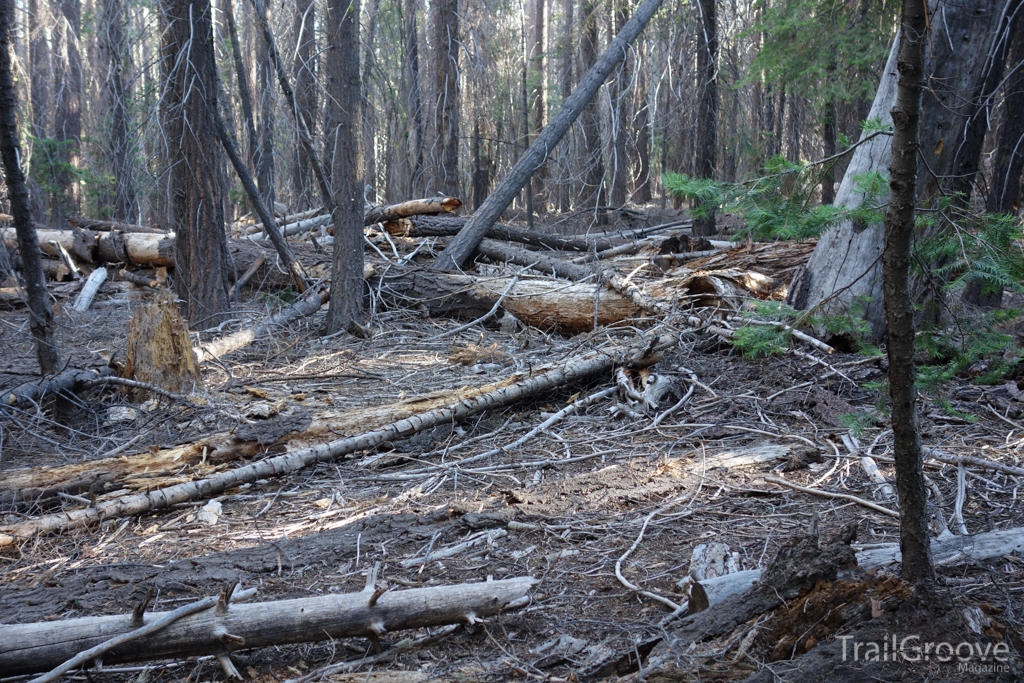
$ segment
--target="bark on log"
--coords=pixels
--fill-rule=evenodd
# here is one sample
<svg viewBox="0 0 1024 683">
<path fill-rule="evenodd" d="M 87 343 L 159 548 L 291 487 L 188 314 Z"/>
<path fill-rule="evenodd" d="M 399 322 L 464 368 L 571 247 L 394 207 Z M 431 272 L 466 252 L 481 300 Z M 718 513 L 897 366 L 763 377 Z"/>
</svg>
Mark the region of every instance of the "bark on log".
<svg viewBox="0 0 1024 683">
<path fill-rule="evenodd" d="M 74 215 L 67 218 L 68 224 L 77 228 L 85 229 L 97 232 L 106 232 L 117 231 L 129 233 L 139 233 L 167 235 L 167 231 L 161 230 L 157 228 L 114 221 L 92 219 L 80 216 Z"/>
<path fill-rule="evenodd" d="M 102 656 L 104 664 L 219 654 L 227 650 L 247 649 L 347 637 L 364 637 L 376 640 L 387 632 L 446 624 L 471 623 L 526 603 L 528 591 L 538 582 L 529 576 L 510 579 L 386 592 L 378 596 L 373 587 L 357 593 L 258 603 L 229 603 L 225 609 L 213 607 L 176 621 L 164 629 L 111 650 Z M 134 629 L 131 615 L 116 615 L 24 624 L 0 625 L 0 671 L 9 676 L 49 671 L 82 651 Z M 145 614 L 145 622 L 157 621 L 168 613 Z"/>
<path fill-rule="evenodd" d="M 107 232 L 97 233 L 87 230 L 39 230 L 40 243 L 43 253 L 55 258 L 61 258 L 60 250 L 49 244 L 54 242 L 63 247 L 79 261 L 88 263 L 121 262 L 153 266 L 172 266 L 174 257 L 174 241 L 172 233 L 155 234 Z M 2 229 L 4 243 L 10 248 L 15 245 L 13 230 Z"/>
<path fill-rule="evenodd" d="M 592 252 L 595 248 L 600 251 L 615 248 L 616 242 L 604 238 L 570 237 L 519 229 L 505 224 L 496 224 L 487 229 L 486 236 L 490 238 L 558 250 Z M 391 221 L 384 226 L 392 234 L 398 234 L 413 237 L 438 236 L 455 236 L 464 227 L 469 219 L 464 217 L 419 216 L 403 221 Z"/>
<path fill-rule="evenodd" d="M 504 407 L 559 387 L 609 372 L 616 364 L 650 365 L 678 341 L 673 336 L 662 336 L 651 339 L 639 347 L 616 347 L 594 351 L 530 377 L 514 376 L 502 382 L 499 387 L 470 399 L 401 420 L 372 431 L 273 457 L 199 481 L 184 483 L 136 495 L 125 496 L 77 510 L 64 511 L 0 528 L 0 547 L 41 534 L 81 527 L 106 519 L 135 515 L 189 501 L 214 496 L 228 489 L 261 479 L 284 475 L 316 463 L 332 461 L 355 452 L 377 447 L 387 441 L 403 438 L 440 424 L 456 422 L 483 411 Z"/>
<path fill-rule="evenodd" d="M 539 328 L 565 334 L 574 334 L 592 329 L 594 325 L 594 307 L 598 304 L 598 325 L 605 325 L 626 319 L 637 313 L 637 308 L 631 301 L 612 291 L 600 291 L 597 284 L 568 284 L 558 280 L 520 279 L 505 296 L 501 306 L 524 323 Z M 407 307 L 412 304 L 425 306 L 431 316 L 443 316 L 474 320 L 488 313 L 510 285 L 511 277 L 482 277 L 415 270 L 396 275 L 393 268 L 384 278 L 380 291 L 385 300 L 393 305 Z"/>
<path fill-rule="evenodd" d="M 433 198 L 417 199 L 386 206 L 377 206 L 368 210 L 365 215 L 365 225 L 371 225 L 386 221 L 391 221 L 418 215 L 428 215 L 444 213 L 454 213 L 462 204 L 461 200 L 454 197 L 435 197 Z"/>
</svg>

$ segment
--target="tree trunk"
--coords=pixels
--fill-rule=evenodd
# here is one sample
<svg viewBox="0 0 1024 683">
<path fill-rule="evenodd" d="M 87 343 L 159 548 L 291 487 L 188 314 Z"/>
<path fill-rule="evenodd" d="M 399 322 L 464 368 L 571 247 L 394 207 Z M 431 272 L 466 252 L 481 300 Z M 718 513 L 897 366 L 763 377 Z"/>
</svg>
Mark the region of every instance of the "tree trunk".
<svg viewBox="0 0 1024 683">
<path fill-rule="evenodd" d="M 54 47 L 57 59 L 56 116 L 54 127 L 54 139 L 59 146 L 56 156 L 60 166 L 55 173 L 57 194 L 54 201 L 52 217 L 57 225 L 61 225 L 67 215 L 78 211 L 80 205 L 79 182 L 73 170 L 80 167 L 81 110 L 82 92 L 82 65 L 80 48 L 81 8 L 80 0 L 57 0 L 60 12 L 54 37 Z"/>
<path fill-rule="evenodd" d="M 627 185 L 629 173 L 629 165 L 626 152 L 627 148 L 629 108 L 628 103 L 633 77 L 633 54 L 627 54 L 620 64 L 609 84 L 612 120 L 611 131 L 611 161 L 610 204 L 614 207 L 620 208 L 625 205 L 627 198 Z M 615 33 L 621 30 L 627 20 L 627 12 L 629 0 L 615 0 L 611 5 L 612 11 L 611 22 Z"/>
<path fill-rule="evenodd" d="M 545 39 L 546 20 L 545 11 L 545 0 L 532 0 L 533 5 L 530 19 L 529 54 L 529 78 L 528 87 L 530 106 L 532 114 L 532 129 L 535 136 L 544 128 L 547 115 Z M 535 172 L 532 181 L 533 209 L 540 214 L 547 212 L 548 188 L 546 163 Z"/>
<path fill-rule="evenodd" d="M 1011 43 L 1006 68 L 1007 72 L 1014 71 L 1005 85 L 1005 97 L 1002 107 L 1002 122 L 995 136 L 988 196 L 986 202 L 986 210 L 995 213 L 1017 213 L 1021 176 L 1024 169 L 1024 115 L 1020 115 L 1024 108 L 1024 43 L 1024 27 L 1019 18 L 1016 30 L 1011 33 Z"/>
<path fill-rule="evenodd" d="M 635 141 L 635 155 L 638 166 L 638 175 L 635 188 L 632 195 L 635 202 L 642 205 L 652 200 L 651 178 L 651 126 L 649 101 L 648 72 L 647 64 L 641 61 L 636 68 L 636 76 L 637 80 L 635 100 L 636 106 L 636 116 L 633 121 L 636 130 Z M 644 54 L 641 50 L 638 54 Z"/>
<path fill-rule="evenodd" d="M 950 177 L 955 156 L 964 143 L 963 133 L 967 128 L 967 120 L 977 108 L 972 98 L 987 75 L 985 66 L 999 20 L 1007 3 L 1020 0 L 987 0 L 973 5 L 943 5 L 942 21 L 931 24 L 930 38 L 925 44 L 925 72 L 931 86 L 925 91 L 921 112 L 917 197 L 919 202 L 929 203 L 939 191 L 937 179 Z M 856 300 L 861 302 L 874 339 L 881 339 L 885 332 L 884 297 L 881 284 L 881 257 L 884 238 L 881 225 L 856 225 L 850 221 L 844 221 L 823 234 L 808 264 L 802 291 L 793 290 L 789 301 L 798 308 L 821 307 L 821 313 L 844 313 Z M 885 136 L 878 136 L 855 149 L 837 193 L 836 206 L 856 207 L 863 198 L 854 179 L 864 173 L 883 171 L 891 161 L 890 140 Z M 897 39 L 883 74 L 869 117 L 890 121 L 890 110 L 896 98 L 896 79 Z M 917 303 L 934 309 L 934 293 L 913 293 Z M 887 196 L 873 198 L 874 204 L 885 204 Z"/>
<path fill-rule="evenodd" d="M 573 86 L 573 67 L 576 45 L 574 38 L 574 18 L 575 0 L 561 0 L 563 23 L 558 47 L 559 71 L 558 75 L 560 99 L 563 101 L 570 96 Z M 558 147 L 558 176 L 555 189 L 557 196 L 558 208 L 559 212 L 568 212 L 571 208 L 573 184 L 571 179 L 572 155 L 571 144 L 565 143 Z"/>
<path fill-rule="evenodd" d="M 575 90 L 522 157 L 490 195 L 478 211 L 471 216 L 465 227 L 438 258 L 434 268 L 441 270 L 455 269 L 466 262 L 486 233 L 559 141 L 600 87 L 616 64 L 623 58 L 629 46 L 644 28 L 660 5 L 662 0 L 643 0 L 640 6 L 590 70 L 584 76 Z"/>
<path fill-rule="evenodd" d="M 890 198 L 885 220 L 885 243 L 883 255 L 883 274 L 886 320 L 888 331 L 889 386 L 892 403 L 892 426 L 894 434 L 894 456 L 900 508 L 900 544 L 903 561 L 901 576 L 925 595 L 934 581 L 928 531 L 927 494 L 922 465 L 922 452 L 916 407 L 914 352 L 915 320 L 914 302 L 910 289 L 910 268 L 915 228 L 915 212 L 918 165 L 918 143 L 924 66 L 923 47 L 927 25 L 926 7 L 918 0 L 904 0 L 901 19 L 900 46 L 897 59 L 899 75 L 895 105 L 891 111 L 894 129 L 890 167 Z"/>
<path fill-rule="evenodd" d="M 459 9 L 458 0 L 438 0 L 430 3 L 430 29 L 433 63 L 433 100 L 431 108 L 433 115 L 433 146 L 431 152 L 433 172 L 426 180 L 426 195 L 439 193 L 451 196 L 460 195 L 459 168 L 459 69 Z"/>
<path fill-rule="evenodd" d="M 409 196 L 422 195 L 424 187 L 422 180 L 423 170 L 423 131 L 421 105 L 419 64 L 418 33 L 416 17 L 419 5 L 418 0 L 405 0 L 404 19 L 405 55 L 403 74 L 406 88 L 406 104 L 408 116 L 408 137 L 410 168 Z"/>
<path fill-rule="evenodd" d="M 227 268 L 229 264 L 224 226 L 224 208 L 221 192 L 225 185 L 223 164 L 219 152 L 214 108 L 217 101 L 217 84 L 212 25 L 212 11 L 208 0 L 164 0 L 161 4 L 163 24 L 162 62 L 167 79 L 161 105 L 164 130 L 168 138 L 169 198 L 170 227 L 176 231 L 174 289 L 184 302 L 185 316 L 190 324 L 217 325 L 229 309 Z"/>
<path fill-rule="evenodd" d="M 237 78 L 244 125 L 248 139 L 248 163 L 253 163 L 259 148 L 259 139 L 256 132 L 249 77 L 241 51 L 234 14 L 234 0 L 225 0 L 223 8 L 230 38 L 233 60 Z"/>
<path fill-rule="evenodd" d="M 274 68 L 268 44 L 264 41 L 256 41 L 259 47 L 256 52 L 257 70 L 257 88 L 260 112 L 259 127 L 259 144 L 253 160 L 256 171 L 256 178 L 259 191 L 265 205 L 273 215 L 276 203 L 274 149 L 273 141 L 275 122 L 276 89 L 274 83 Z M 263 12 L 265 21 L 266 3 L 257 3 L 255 11 Z"/>
<path fill-rule="evenodd" d="M 718 46 L 716 0 L 699 0 L 697 6 L 700 12 L 700 34 L 697 64 L 698 96 L 697 131 L 697 161 L 696 176 L 713 180 L 716 176 L 716 156 L 718 136 L 718 93 L 717 86 L 718 70 L 717 66 Z M 702 207 L 695 205 L 705 211 L 707 215 L 694 218 L 693 235 L 698 236 L 709 236 L 717 233 L 714 207 Z"/>
<path fill-rule="evenodd" d="M 50 87 L 52 80 L 50 52 L 47 37 L 49 33 L 47 21 L 47 4 L 45 0 L 29 0 L 29 48 L 31 119 L 31 134 L 40 141 L 48 137 L 50 114 Z M 46 204 L 49 200 L 40 188 L 31 198 L 34 220 L 44 220 Z M 46 155 L 47 146 L 39 144 L 33 150 L 33 154 Z"/>
<path fill-rule="evenodd" d="M 124 71 L 130 48 L 124 34 L 126 22 L 123 0 L 103 0 L 103 21 L 99 38 L 100 47 L 105 56 L 106 76 L 102 84 L 108 109 L 110 130 L 109 163 L 113 173 L 115 185 L 114 218 L 126 221 L 138 221 L 140 217 L 135 187 L 135 162 L 134 142 L 130 133 L 129 90 L 125 82 Z"/>
<path fill-rule="evenodd" d="M 377 173 L 375 141 L 376 137 L 376 120 L 371 91 L 371 77 L 375 62 L 374 42 L 375 44 L 379 0 L 367 0 L 364 13 L 366 21 L 361 80 L 362 94 L 361 126 L 362 134 L 363 181 L 364 185 L 375 189 L 370 200 L 376 202 Z"/>
<path fill-rule="evenodd" d="M 583 146 L 582 153 L 584 166 L 583 170 L 584 180 L 580 202 L 581 206 L 593 209 L 602 223 L 606 221 L 602 208 L 605 204 L 604 181 L 605 174 L 600 127 L 600 115 L 598 103 L 592 94 L 587 100 L 580 116 L 583 135 Z M 580 61 L 584 74 L 589 74 L 593 69 L 597 61 L 598 35 L 597 12 L 598 5 L 595 0 L 583 0 L 581 8 Z M 584 76 L 576 87 L 577 91 L 582 85 Z M 568 101 L 568 97 L 563 103 L 563 108 Z"/>
<path fill-rule="evenodd" d="M 311 0 L 301 0 L 296 3 L 296 10 L 293 21 L 293 30 L 296 37 L 296 50 L 293 64 L 297 113 L 303 120 L 308 131 L 315 136 L 316 111 L 315 52 L 315 42 L 316 4 Z M 296 132 L 296 137 L 293 147 L 293 157 L 292 178 L 294 209 L 310 205 L 313 201 L 313 185 L 310 173 L 309 161 L 300 149 L 301 143 Z"/>
<path fill-rule="evenodd" d="M 20 252 L 29 308 L 29 326 L 35 341 L 37 358 L 43 375 L 55 374 L 59 369 L 60 360 L 52 325 L 52 314 L 45 285 L 39 241 L 32 219 L 28 190 L 20 163 L 21 158 L 17 122 L 17 97 L 12 72 L 12 29 L 15 24 L 15 4 L 13 0 L 0 0 L 0 154 Z"/>
<path fill-rule="evenodd" d="M 359 0 L 329 0 L 325 19 L 327 91 L 330 103 L 325 128 L 328 132 L 326 148 L 330 155 L 333 205 L 334 245 L 327 330 L 329 334 L 339 331 L 359 329 L 363 315 L 363 251 L 364 195 L 359 173 L 359 149 L 357 129 L 360 119 L 359 22 Z"/>
</svg>

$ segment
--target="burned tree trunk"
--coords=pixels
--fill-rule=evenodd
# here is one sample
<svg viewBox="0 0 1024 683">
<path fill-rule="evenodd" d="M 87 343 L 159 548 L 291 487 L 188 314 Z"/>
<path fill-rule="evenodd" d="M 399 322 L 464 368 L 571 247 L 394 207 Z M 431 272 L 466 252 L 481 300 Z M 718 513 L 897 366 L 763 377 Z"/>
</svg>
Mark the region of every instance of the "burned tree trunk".
<svg viewBox="0 0 1024 683">
<path fill-rule="evenodd" d="M 327 322 L 328 334 L 343 330 L 354 331 L 360 329 L 363 313 L 363 252 L 364 200 L 359 174 L 359 149 L 357 129 L 359 125 L 361 96 L 359 62 L 359 0 L 328 0 L 326 21 L 326 38 L 329 49 L 326 56 L 326 71 L 328 75 L 327 94 L 331 102 L 325 128 L 329 133 L 326 147 L 331 153 L 331 188 L 334 207 L 332 217 L 334 240 L 329 312 Z"/>
<path fill-rule="evenodd" d="M 175 231 L 175 291 L 185 303 L 185 318 L 192 324 L 217 324 L 229 309 L 227 268 L 228 264 L 222 195 L 225 186 L 222 161 L 218 151 L 215 111 L 217 100 L 217 81 L 212 29 L 212 11 L 208 0 L 164 0 L 161 4 L 164 34 L 161 56 L 166 80 L 161 112 L 165 131 L 171 142 L 168 146 L 169 188 L 169 223 Z"/>
<path fill-rule="evenodd" d="M 29 307 L 29 325 L 36 344 L 36 352 L 42 374 L 52 374 L 58 372 L 60 361 L 53 331 L 52 314 L 46 292 L 39 241 L 32 219 L 28 190 L 20 163 L 17 121 L 17 97 L 12 75 L 11 44 L 15 8 L 13 0 L 0 0 L 0 153 L 20 251 Z"/>
<path fill-rule="evenodd" d="M 124 32 L 125 14 L 123 0 L 104 0 L 103 11 L 104 15 L 99 41 L 105 57 L 107 71 L 103 84 L 109 115 L 110 136 L 109 157 L 115 183 L 114 218 L 127 221 L 139 220 L 139 206 L 136 195 L 134 172 L 134 146 L 129 128 L 130 120 L 128 105 L 129 89 L 125 81 L 124 70 L 129 48 Z"/>
<path fill-rule="evenodd" d="M 427 181 L 427 194 L 442 193 L 446 195 L 459 195 L 458 159 L 459 143 L 459 90 L 458 83 L 459 29 L 458 0 L 438 0 L 430 4 L 430 26 L 431 44 L 434 50 L 432 75 L 433 83 L 432 101 L 433 123 L 433 174 Z"/>
</svg>

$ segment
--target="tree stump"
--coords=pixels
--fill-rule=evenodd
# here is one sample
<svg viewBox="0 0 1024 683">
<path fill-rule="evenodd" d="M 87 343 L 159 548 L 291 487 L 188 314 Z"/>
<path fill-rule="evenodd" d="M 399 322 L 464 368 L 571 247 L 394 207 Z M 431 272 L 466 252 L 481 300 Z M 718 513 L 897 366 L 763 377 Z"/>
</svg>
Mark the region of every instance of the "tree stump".
<svg viewBox="0 0 1024 683">
<path fill-rule="evenodd" d="M 128 339 L 127 356 L 124 373 L 125 377 L 157 386 L 176 393 L 189 393 L 201 380 L 197 361 L 191 346 L 184 321 L 170 293 L 165 292 L 152 302 L 135 310 L 130 323 Z M 134 389 L 129 392 L 133 399 L 140 400 L 148 391 Z"/>
</svg>

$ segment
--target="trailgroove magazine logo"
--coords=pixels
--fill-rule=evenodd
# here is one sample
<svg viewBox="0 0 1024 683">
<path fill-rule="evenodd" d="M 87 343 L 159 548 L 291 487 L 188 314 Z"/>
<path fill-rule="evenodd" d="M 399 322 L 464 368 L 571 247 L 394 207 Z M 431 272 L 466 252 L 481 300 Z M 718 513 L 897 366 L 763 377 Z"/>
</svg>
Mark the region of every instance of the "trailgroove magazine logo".
<svg viewBox="0 0 1024 683">
<path fill-rule="evenodd" d="M 895 662 L 918 663 L 925 662 L 956 663 L 958 671 L 973 673 L 1009 671 L 1010 650 L 1007 643 L 976 642 L 964 641 L 959 643 L 924 641 L 917 635 L 898 636 L 893 634 L 880 641 L 858 641 L 852 635 L 839 636 L 842 646 L 842 661 L 847 662 Z"/>
</svg>

